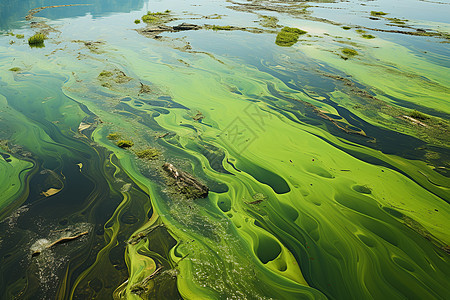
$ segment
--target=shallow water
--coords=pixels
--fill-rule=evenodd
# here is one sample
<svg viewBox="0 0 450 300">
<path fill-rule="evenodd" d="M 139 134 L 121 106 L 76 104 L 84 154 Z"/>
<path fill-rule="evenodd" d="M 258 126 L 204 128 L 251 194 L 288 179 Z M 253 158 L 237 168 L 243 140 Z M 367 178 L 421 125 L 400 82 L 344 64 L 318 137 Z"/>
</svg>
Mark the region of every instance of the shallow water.
<svg viewBox="0 0 450 300">
<path fill-rule="evenodd" d="M 449 283 L 449 124 L 450 102 L 448 1 L 323 1 L 302 3 L 286 1 L 242 1 L 126 1 L 102 0 L 59 3 L 43 0 L 5 0 L 0 3 L 0 272 L 0 298 L 65 299 L 181 299 L 444 299 Z M 170 10 L 171 26 L 185 22 L 200 25 L 240 26 L 240 30 L 199 30 L 162 33 L 155 39 L 136 32 L 147 25 L 133 23 L 148 11 L 159 12 Z M 191 200 L 179 193 L 160 166 L 167 162 L 194 176 L 210 188 L 208 198 Z M 276 33 L 285 25 L 307 31 L 291 48 L 275 45 Z M 44 29 L 48 35 L 43 48 L 29 47 L 27 38 Z M 134 143 L 130 149 L 121 149 L 107 136 L 113 132 Z M 46 8 L 27 21 L 28 10 L 43 6 L 77 3 L 86 5 Z M 151 146 L 161 153 L 152 160 L 139 159 L 137 153 Z M 262 27 L 261 16 L 277 16 L 279 28 Z M 52 246 L 52 242 L 87 231 L 87 235 Z M 343 48 L 355 49 L 359 55 L 349 57 L 341 53 Z M 388 15 L 372 17 L 370 11 L 383 11 Z M 426 114 L 423 120 L 410 113 L 414 110 Z M 406 24 L 395 24 L 391 18 L 401 19 Z M 376 38 L 366 39 L 362 34 L 371 34 Z"/>
</svg>

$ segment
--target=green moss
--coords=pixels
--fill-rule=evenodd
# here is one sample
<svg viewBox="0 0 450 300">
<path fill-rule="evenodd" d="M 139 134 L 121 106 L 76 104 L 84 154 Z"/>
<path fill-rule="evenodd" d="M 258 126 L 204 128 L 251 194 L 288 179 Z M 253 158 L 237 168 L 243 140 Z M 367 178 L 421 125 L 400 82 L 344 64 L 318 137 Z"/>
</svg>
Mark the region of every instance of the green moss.
<svg viewBox="0 0 450 300">
<path fill-rule="evenodd" d="M 370 34 L 363 34 L 362 37 L 366 39 L 373 39 L 376 37 Z"/>
<path fill-rule="evenodd" d="M 128 140 L 119 140 L 116 144 L 118 147 L 123 148 L 129 148 L 133 146 L 135 144 L 132 141 Z"/>
<path fill-rule="evenodd" d="M 24 35 L 22 34 L 16 34 L 16 38 L 21 39 L 25 38 L 24 37 Z"/>
<path fill-rule="evenodd" d="M 28 40 L 29 45 L 43 45 L 46 38 L 47 37 L 43 34 L 39 33 L 30 37 Z"/>
<path fill-rule="evenodd" d="M 275 42 L 278 46 L 289 47 L 295 44 L 298 40 L 299 36 L 306 33 L 306 31 L 301 30 L 301 29 L 288 27 L 284 27 L 278 34 Z"/>
<path fill-rule="evenodd" d="M 137 18 L 134 22 L 135 24 L 139 24 L 141 21 L 138 19 Z"/>
<path fill-rule="evenodd" d="M 22 71 L 21 70 L 21 68 L 17 67 L 12 67 L 14 68 L 10 68 L 9 71 L 16 72 Z"/>
<path fill-rule="evenodd" d="M 430 118 L 426 115 L 416 110 L 413 110 L 413 111 L 409 113 L 409 116 L 415 119 L 420 120 L 426 120 Z"/>
<path fill-rule="evenodd" d="M 371 15 L 374 16 L 382 16 L 387 15 L 387 13 L 380 11 L 371 11 Z"/>
<path fill-rule="evenodd" d="M 154 148 L 149 148 L 147 149 L 135 152 L 138 158 L 144 159 L 147 160 L 151 160 L 155 159 L 160 155 L 160 151 Z"/>
<path fill-rule="evenodd" d="M 107 138 L 110 140 L 117 140 L 119 139 L 121 135 L 118 133 L 112 133 L 108 134 Z"/>
<path fill-rule="evenodd" d="M 346 30 L 350 30 L 352 28 L 348 26 L 342 26 L 342 29 Z"/>
<path fill-rule="evenodd" d="M 345 48 L 341 50 L 342 53 L 348 56 L 353 56 L 358 55 L 358 52 L 356 50 L 348 48 Z"/>
</svg>

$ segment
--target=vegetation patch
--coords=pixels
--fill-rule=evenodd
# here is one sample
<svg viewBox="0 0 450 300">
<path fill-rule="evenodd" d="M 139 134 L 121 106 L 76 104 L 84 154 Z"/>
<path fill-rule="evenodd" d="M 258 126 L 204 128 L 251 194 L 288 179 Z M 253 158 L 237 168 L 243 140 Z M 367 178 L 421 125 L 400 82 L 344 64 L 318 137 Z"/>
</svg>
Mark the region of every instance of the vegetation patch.
<svg viewBox="0 0 450 300">
<path fill-rule="evenodd" d="M 122 136 L 118 133 L 111 133 L 109 134 L 108 134 L 107 138 L 110 140 L 117 140 Z"/>
<path fill-rule="evenodd" d="M 129 148 L 133 146 L 135 144 L 132 141 L 128 140 L 120 140 L 118 141 L 117 141 L 116 145 L 121 148 Z"/>
<path fill-rule="evenodd" d="M 357 29 L 356 32 L 360 34 L 366 33 L 366 31 L 365 30 Z"/>
<path fill-rule="evenodd" d="M 146 15 L 142 16 L 142 21 L 148 24 L 158 24 L 167 22 L 170 18 L 170 10 L 166 10 L 165 12 L 152 12 L 148 11 Z"/>
<path fill-rule="evenodd" d="M 407 24 L 405 23 L 409 20 L 404 19 L 394 18 L 385 18 L 391 22 L 389 23 L 392 23 L 402 25 Z"/>
<path fill-rule="evenodd" d="M 373 39 L 376 37 L 370 34 L 363 34 L 362 37 L 366 39 Z"/>
<path fill-rule="evenodd" d="M 17 37 L 15 38 L 22 39 L 24 38 L 24 35 L 22 34 L 16 34 L 15 36 Z"/>
<path fill-rule="evenodd" d="M 9 71 L 16 72 L 22 71 L 21 70 L 21 68 L 17 67 L 12 67 L 14 68 L 10 68 Z"/>
<path fill-rule="evenodd" d="M 380 11 L 371 11 L 370 15 L 371 14 L 373 16 L 382 16 L 387 15 L 387 13 Z"/>
<path fill-rule="evenodd" d="M 105 87 L 110 88 L 115 84 L 123 84 L 128 82 L 132 80 L 132 78 L 127 76 L 124 72 L 118 69 L 115 69 L 111 71 L 104 70 L 100 73 L 99 74 L 97 78 L 101 82 L 101 86 Z"/>
<path fill-rule="evenodd" d="M 222 30 L 227 31 L 233 30 L 235 27 L 227 25 L 225 26 L 214 25 L 209 28 L 216 31 Z"/>
<path fill-rule="evenodd" d="M 273 16 L 261 16 L 261 20 L 259 22 L 260 25 L 264 27 L 271 28 L 277 28 L 278 26 L 278 18 L 277 18 Z"/>
<path fill-rule="evenodd" d="M 134 23 L 137 24 L 139 24 L 141 21 L 139 19 L 135 19 Z"/>
<path fill-rule="evenodd" d="M 38 33 L 29 38 L 28 41 L 29 45 L 34 45 L 38 46 L 40 45 L 44 45 L 44 41 L 46 38 L 46 36 L 44 34 Z"/>
<path fill-rule="evenodd" d="M 155 159 L 161 154 L 160 151 L 154 148 L 148 148 L 140 151 L 136 151 L 135 154 L 136 154 L 138 158 L 146 160 L 153 160 Z"/>
<path fill-rule="evenodd" d="M 279 46 L 285 47 L 289 47 L 297 43 L 299 37 L 307 32 L 302 30 L 301 29 L 288 27 L 284 27 L 277 35 L 275 43 Z"/>
<path fill-rule="evenodd" d="M 346 30 L 350 30 L 352 28 L 349 26 L 342 26 L 342 29 Z"/>
<path fill-rule="evenodd" d="M 358 55 L 358 52 L 356 50 L 348 48 L 345 48 L 340 51 L 345 55 L 350 56 L 354 56 Z"/>
<path fill-rule="evenodd" d="M 408 114 L 411 117 L 418 120 L 426 120 L 430 118 L 426 115 L 416 110 L 414 110 Z"/>
</svg>

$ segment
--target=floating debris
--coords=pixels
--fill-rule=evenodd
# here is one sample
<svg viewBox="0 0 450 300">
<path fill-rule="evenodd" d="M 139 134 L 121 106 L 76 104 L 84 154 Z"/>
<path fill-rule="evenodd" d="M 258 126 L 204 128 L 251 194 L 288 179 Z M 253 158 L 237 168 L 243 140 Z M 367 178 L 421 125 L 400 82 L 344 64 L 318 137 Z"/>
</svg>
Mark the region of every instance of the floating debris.
<svg viewBox="0 0 450 300">
<path fill-rule="evenodd" d="M 179 170 L 170 163 L 165 163 L 162 168 L 167 172 L 169 176 L 176 180 L 175 184 L 180 192 L 190 199 L 203 198 L 207 197 L 209 191 L 208 187 L 203 184 L 191 175 L 183 171 Z"/>
</svg>

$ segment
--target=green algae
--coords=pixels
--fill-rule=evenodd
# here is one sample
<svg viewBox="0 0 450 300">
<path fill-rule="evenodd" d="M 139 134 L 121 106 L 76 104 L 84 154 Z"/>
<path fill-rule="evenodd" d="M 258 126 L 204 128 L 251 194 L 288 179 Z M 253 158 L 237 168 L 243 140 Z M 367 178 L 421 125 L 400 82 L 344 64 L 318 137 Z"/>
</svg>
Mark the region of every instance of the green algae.
<svg viewBox="0 0 450 300">
<path fill-rule="evenodd" d="M 287 27 L 285 27 L 281 29 L 281 31 L 277 34 L 275 42 L 278 46 L 287 47 L 289 47 L 295 44 L 298 40 L 300 36 L 301 35 L 306 34 L 306 31 L 300 30 L 302 29 Z"/>
<path fill-rule="evenodd" d="M 430 118 L 425 114 L 422 113 L 416 110 L 414 110 L 408 114 L 410 117 L 420 120 L 426 120 Z"/>
<path fill-rule="evenodd" d="M 372 11 L 369 13 L 373 16 L 382 16 L 387 15 L 387 13 L 380 11 Z"/>
<path fill-rule="evenodd" d="M 118 140 L 116 143 L 117 146 L 121 148 L 129 148 L 133 146 L 134 144 L 135 143 L 129 140 Z"/>
<path fill-rule="evenodd" d="M 112 140 L 117 140 L 122 136 L 118 133 L 111 133 L 107 135 L 107 139 Z"/>
<path fill-rule="evenodd" d="M 370 34 L 363 34 L 362 37 L 366 39 L 372 39 L 376 38 L 376 37 Z"/>
<path fill-rule="evenodd" d="M 12 67 L 14 68 L 10 68 L 9 71 L 16 72 L 20 72 L 22 69 L 19 67 Z"/>
<path fill-rule="evenodd" d="M 148 160 L 152 160 L 157 158 L 161 153 L 159 150 L 153 148 L 150 148 L 146 149 L 138 151 L 135 152 L 137 157 L 141 159 Z"/>
<path fill-rule="evenodd" d="M 28 43 L 30 46 L 34 46 L 39 47 L 44 45 L 44 41 L 46 38 L 46 36 L 44 34 L 40 33 L 36 33 L 36 34 L 32 36 L 28 39 Z"/>
<path fill-rule="evenodd" d="M 264 27 L 271 28 L 278 28 L 278 23 L 279 21 L 277 17 L 271 16 L 266 16 L 262 15 L 260 18 L 259 24 Z"/>
<path fill-rule="evenodd" d="M 135 24 L 139 24 L 141 21 L 142 20 L 136 19 L 134 21 Z"/>
<path fill-rule="evenodd" d="M 151 24 L 159 24 L 166 23 L 170 18 L 170 10 L 167 10 L 163 12 L 152 12 L 148 11 L 146 15 L 142 16 L 142 18 L 141 18 L 144 23 Z"/>
<path fill-rule="evenodd" d="M 349 56 L 349 57 L 358 55 L 358 52 L 356 50 L 348 48 L 345 48 L 340 51 L 344 54 L 344 55 Z"/>
</svg>

